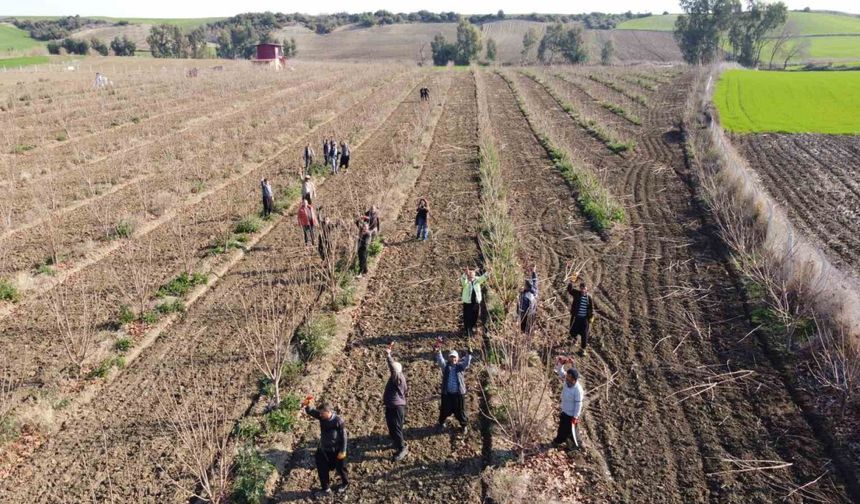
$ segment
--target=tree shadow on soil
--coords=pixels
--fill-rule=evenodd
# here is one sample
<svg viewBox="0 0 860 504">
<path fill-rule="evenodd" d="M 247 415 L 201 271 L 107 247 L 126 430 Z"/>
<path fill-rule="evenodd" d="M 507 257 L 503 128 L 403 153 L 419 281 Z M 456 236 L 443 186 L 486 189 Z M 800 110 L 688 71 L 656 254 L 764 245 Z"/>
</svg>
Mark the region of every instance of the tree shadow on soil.
<svg viewBox="0 0 860 504">
<path fill-rule="evenodd" d="M 442 337 L 445 342 L 451 341 L 455 339 L 459 339 L 462 335 L 460 331 L 429 331 L 424 332 L 398 333 L 368 338 L 361 341 L 359 345 L 367 347 L 386 345 L 394 341 L 395 345 L 395 349 L 399 345 L 409 345 L 411 346 L 415 344 L 427 346 L 427 343 L 421 343 L 425 341 L 435 341 L 437 337 Z"/>
</svg>

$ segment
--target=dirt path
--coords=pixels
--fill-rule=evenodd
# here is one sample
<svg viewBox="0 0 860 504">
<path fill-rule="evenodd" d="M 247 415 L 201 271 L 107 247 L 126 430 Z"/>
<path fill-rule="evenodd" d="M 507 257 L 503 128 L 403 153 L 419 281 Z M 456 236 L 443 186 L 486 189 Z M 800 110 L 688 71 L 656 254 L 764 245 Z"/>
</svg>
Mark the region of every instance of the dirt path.
<svg viewBox="0 0 860 504">
<path fill-rule="evenodd" d="M 533 113 L 545 116 L 560 132 L 557 140 L 605 171 L 610 190 L 626 201 L 629 223 L 606 243 L 595 243 L 581 221 L 572 221 L 568 239 L 577 245 L 552 245 L 575 257 L 585 249 L 597 254 L 585 274 L 598 285 L 599 311 L 592 352 L 581 362 L 588 386 L 595 387 L 615 374 L 607 394 L 589 401 L 585 428 L 606 464 L 609 491 L 601 497 L 617 502 L 770 502 L 826 472 L 828 458 L 754 337 L 743 338 L 749 331 L 738 291 L 710 237 L 682 179 L 683 159 L 673 124 L 663 119 L 676 117 L 683 100 L 684 85 L 667 86 L 655 106 L 672 108 L 650 114 L 638 142 L 645 145 L 629 157 L 613 156 L 572 122 L 544 90 L 528 78 L 518 77 L 516 81 Z M 499 139 L 513 153 L 536 152 L 537 141 L 528 130 L 524 118 L 516 118 L 514 99 L 503 80 L 489 75 L 490 112 L 497 117 Z M 548 198 L 561 198 L 554 177 L 547 175 L 513 188 L 527 203 L 523 209 L 512 204 L 512 214 L 522 221 L 523 243 L 529 243 L 528 223 L 540 218 L 543 228 L 565 225 L 566 221 L 534 211 L 549 206 L 528 200 L 530 191 L 548 190 Z M 786 460 L 794 464 L 788 471 L 736 473 L 740 465 L 729 460 Z M 847 500 L 836 477 L 815 489 L 835 502 Z M 546 161 L 517 157 L 516 170 L 531 172 Z M 695 392 L 728 376 L 746 376 L 714 386 L 709 395 L 691 396 Z M 562 286 L 558 279 L 549 289 L 560 298 Z M 544 267 L 551 273 L 557 271 L 551 259 Z M 542 240 L 560 242 L 552 233 Z"/>
<path fill-rule="evenodd" d="M 256 372 L 248 362 L 244 347 L 233 332 L 234 322 L 228 312 L 240 305 L 242 294 L 258 282 L 262 273 L 277 268 L 286 260 L 307 260 L 314 252 L 301 246 L 301 232 L 294 224 L 294 216 L 288 216 L 273 228 L 217 286 L 186 313 L 180 322 L 115 380 L 102 390 L 81 417 L 53 436 L 9 478 L 0 484 L 2 502 L 105 502 L 118 497 L 135 502 L 184 502 L 181 488 L 193 488 L 193 482 L 181 476 L 180 462 L 174 451 L 176 437 L 165 424 L 160 408 L 166 394 L 180 398 L 192 388 L 204 389 L 214 403 L 229 405 L 230 418 L 240 418 L 251 404 L 256 392 Z M 404 102 L 380 105 L 392 111 L 382 125 L 366 134 L 370 135 L 360 146 L 355 144 L 353 164 L 348 173 L 328 179 L 318 190 L 318 200 L 333 206 L 356 190 L 361 199 L 375 200 L 384 197 L 386 185 L 395 179 L 401 170 L 413 168 L 400 160 L 397 154 L 404 144 L 411 144 L 421 132 L 414 127 L 428 111 L 417 99 L 417 87 Z M 378 177 L 381 183 L 370 187 L 378 193 L 368 195 L 364 180 Z M 344 118 L 347 123 L 361 121 L 361 116 Z M 178 488 L 170 479 L 179 479 Z"/>
<path fill-rule="evenodd" d="M 478 501 L 475 484 L 480 468 L 480 438 L 476 431 L 476 370 L 470 374 L 469 385 L 473 393 L 467 405 L 474 428 L 465 439 L 450 432 L 433 434 L 437 415 L 440 371 L 431 360 L 433 342 L 438 335 L 446 338 L 446 347 L 466 348 L 460 333 L 457 278 L 464 267 L 475 265 L 479 258 L 475 238 L 478 224 L 477 125 L 474 81 L 470 73 L 458 73 L 449 91 L 448 104 L 441 117 L 422 173 L 400 216 L 384 230 L 388 244 L 358 315 L 356 327 L 338 367 L 339 371 L 327 385 L 324 396 L 342 412 L 349 430 L 352 485 L 343 502 L 409 502 Z M 411 452 L 402 463 L 393 464 L 380 399 L 388 373 L 383 352 L 389 341 L 395 341 L 395 357 L 403 363 L 410 387 L 405 435 Z M 318 486 L 312 458 L 318 432 L 313 427 L 303 447 L 295 452 L 292 470 L 287 474 L 279 501 L 288 502 L 309 498 L 310 489 Z M 431 207 L 431 240 L 425 243 L 414 241 L 414 213 L 411 206 L 419 197 L 427 197 Z"/>
</svg>

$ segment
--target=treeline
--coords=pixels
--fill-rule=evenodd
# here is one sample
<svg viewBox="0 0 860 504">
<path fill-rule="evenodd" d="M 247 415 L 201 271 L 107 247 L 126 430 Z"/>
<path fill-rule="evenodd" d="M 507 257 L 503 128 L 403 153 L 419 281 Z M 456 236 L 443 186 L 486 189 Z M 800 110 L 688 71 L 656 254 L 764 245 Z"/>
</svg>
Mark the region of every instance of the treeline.
<svg viewBox="0 0 860 504">
<path fill-rule="evenodd" d="M 685 61 L 691 64 L 708 64 L 725 57 L 748 67 L 757 67 L 761 60 L 763 50 L 772 36 L 778 35 L 778 30 L 787 22 L 788 10 L 783 2 L 767 3 L 760 0 L 747 0 L 747 7 L 745 11 L 740 0 L 681 0 L 680 4 L 684 13 L 677 18 L 674 30 L 674 35 Z"/>
<path fill-rule="evenodd" d="M 133 56 L 136 49 L 136 43 L 126 36 L 120 37 L 117 35 L 109 45 L 95 37 L 88 41 L 70 38 L 66 38 L 60 41 L 51 41 L 46 44 L 47 49 L 49 53 L 57 55 L 61 54 L 61 49 L 70 54 L 87 55 L 91 50 L 103 56 L 109 55 L 111 49 L 116 56 Z"/>
<path fill-rule="evenodd" d="M 42 41 L 48 41 L 66 38 L 76 31 L 87 26 L 102 24 L 108 24 L 103 20 L 84 18 L 78 15 L 62 17 L 57 19 L 33 20 L 23 20 L 15 18 L 11 21 L 15 26 L 28 32 L 31 38 Z"/>
<path fill-rule="evenodd" d="M 208 57 L 207 32 L 203 26 L 194 29 L 187 33 L 180 27 L 175 25 L 163 24 L 152 26 L 146 40 L 149 45 L 152 56 L 156 58 L 196 58 L 200 59 Z"/>
</svg>

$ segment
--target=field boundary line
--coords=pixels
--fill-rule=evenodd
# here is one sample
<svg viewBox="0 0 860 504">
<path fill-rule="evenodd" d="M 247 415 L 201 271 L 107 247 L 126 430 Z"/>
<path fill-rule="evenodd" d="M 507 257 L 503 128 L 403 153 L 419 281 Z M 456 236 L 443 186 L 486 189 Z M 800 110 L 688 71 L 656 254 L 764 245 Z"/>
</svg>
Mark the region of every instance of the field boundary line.
<svg viewBox="0 0 860 504">
<path fill-rule="evenodd" d="M 93 400 L 101 389 L 105 388 L 124 372 L 144 351 L 149 349 L 165 331 L 169 329 L 176 321 L 185 316 L 183 313 L 173 313 L 166 316 L 142 334 L 139 340 L 126 355 L 126 367 L 122 370 L 113 368 L 106 377 L 98 381 L 83 384 L 82 390 L 69 399 L 68 407 L 56 412 L 56 419 L 53 425 L 60 425 L 78 416 L 80 411 Z M 206 294 L 214 289 L 218 282 L 237 264 L 253 252 L 253 248 L 262 240 L 278 225 L 283 222 L 298 205 L 300 201 L 294 201 L 288 208 L 283 210 L 283 215 L 276 215 L 248 241 L 244 249 L 238 249 L 223 263 L 208 272 L 210 276 L 206 283 L 196 287 L 190 292 L 185 300 L 186 311 Z M 414 84 L 399 99 L 398 104 L 362 141 L 354 145 L 353 149 L 357 151 L 363 143 L 385 124 L 397 109 L 413 91 Z M 319 180 L 319 187 L 323 187 L 328 177 Z M 265 164 L 278 156 L 276 154 L 259 165 Z M 333 118 L 326 122 L 318 124 L 315 128 L 328 124 Z M 409 73 L 395 74 L 396 78 Z M 304 135 L 312 134 L 315 129 Z M 374 93 L 372 91 L 365 99 Z"/>
</svg>

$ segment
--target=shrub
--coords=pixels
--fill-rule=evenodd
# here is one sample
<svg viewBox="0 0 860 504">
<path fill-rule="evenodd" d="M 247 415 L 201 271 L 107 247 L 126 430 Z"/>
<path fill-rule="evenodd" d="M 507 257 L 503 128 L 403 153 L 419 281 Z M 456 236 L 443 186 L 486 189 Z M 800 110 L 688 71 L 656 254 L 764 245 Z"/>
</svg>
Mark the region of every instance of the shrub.
<svg viewBox="0 0 860 504">
<path fill-rule="evenodd" d="M 20 299 L 20 294 L 16 288 L 8 281 L 4 279 L 0 279 L 0 301 L 8 301 L 13 303 L 17 303 Z"/>
<path fill-rule="evenodd" d="M 256 418 L 247 417 L 239 420 L 234 427 L 234 435 L 238 438 L 242 440 L 252 441 L 254 439 L 261 433 L 261 427 L 259 422 Z"/>
<path fill-rule="evenodd" d="M 150 310 L 142 313 L 140 317 L 140 321 L 150 325 L 156 323 L 159 318 L 158 312 Z"/>
<path fill-rule="evenodd" d="M 45 264 L 43 264 L 38 266 L 37 271 L 38 274 L 42 274 L 48 276 L 54 276 L 56 275 L 56 271 L 52 266 Z"/>
<path fill-rule="evenodd" d="M 127 220 L 120 220 L 114 227 L 111 233 L 110 237 L 111 239 L 118 238 L 130 238 L 134 231 L 134 224 Z"/>
<path fill-rule="evenodd" d="M 266 494 L 265 485 L 268 478 L 274 470 L 274 466 L 266 460 L 251 446 L 245 446 L 240 450 L 236 460 L 236 471 L 233 492 L 233 499 L 240 504 L 263 504 L 266 500 Z"/>
<path fill-rule="evenodd" d="M 133 322 L 136 318 L 131 308 L 127 305 L 121 305 L 120 308 L 118 318 L 119 323 L 123 325 Z"/>
<path fill-rule="evenodd" d="M 19 426 L 10 413 L 0 415 L 0 444 L 5 444 L 5 443 L 16 439 L 20 434 Z"/>
<path fill-rule="evenodd" d="M 205 284 L 208 279 L 208 275 L 203 273 L 194 273 L 190 275 L 186 272 L 183 273 L 158 289 L 156 295 L 160 298 L 168 296 L 180 297 L 185 295 L 195 286 Z"/>
<path fill-rule="evenodd" d="M 381 239 L 376 239 L 369 244 L 368 250 L 368 254 L 370 257 L 374 257 L 380 254 L 383 250 L 384 246 Z"/>
<path fill-rule="evenodd" d="M 296 423 L 300 404 L 299 398 L 292 394 L 287 394 L 278 405 L 266 414 L 266 422 L 267 430 L 271 432 L 290 432 Z"/>
<path fill-rule="evenodd" d="M 51 41 L 46 44 L 47 51 L 48 49 L 49 54 L 55 55 L 59 55 L 61 47 L 62 47 L 60 43 L 56 41 Z"/>
<path fill-rule="evenodd" d="M 94 37 L 90 41 L 90 45 L 92 49 L 102 56 L 108 56 L 109 52 L 109 48 L 104 42 L 99 39 Z"/>
<path fill-rule="evenodd" d="M 124 353 L 131 349 L 133 345 L 133 341 L 128 337 L 121 337 L 116 340 L 114 345 L 114 349 L 118 352 Z"/>
<path fill-rule="evenodd" d="M 156 309 L 160 314 L 164 315 L 179 312 L 185 312 L 185 306 L 183 302 L 179 299 L 171 299 L 173 300 L 166 301 L 157 305 Z"/>
<path fill-rule="evenodd" d="M 325 351 L 334 335 L 336 330 L 336 321 L 333 314 L 327 314 L 314 317 L 299 328 L 296 335 L 299 343 L 299 349 L 302 356 L 305 361 L 309 361 L 319 356 Z"/>
<path fill-rule="evenodd" d="M 21 154 L 28 151 L 32 150 L 36 148 L 36 144 L 16 144 L 9 153 L 16 154 Z"/>
<path fill-rule="evenodd" d="M 236 225 L 234 231 L 241 234 L 249 234 L 257 232 L 262 226 L 262 221 L 259 217 L 255 216 L 248 216 L 239 221 Z"/>
<path fill-rule="evenodd" d="M 114 365 L 114 358 L 107 358 L 102 360 L 99 366 L 90 371 L 88 377 L 92 379 L 93 378 L 104 378 L 109 374 L 110 370 Z"/>
</svg>

